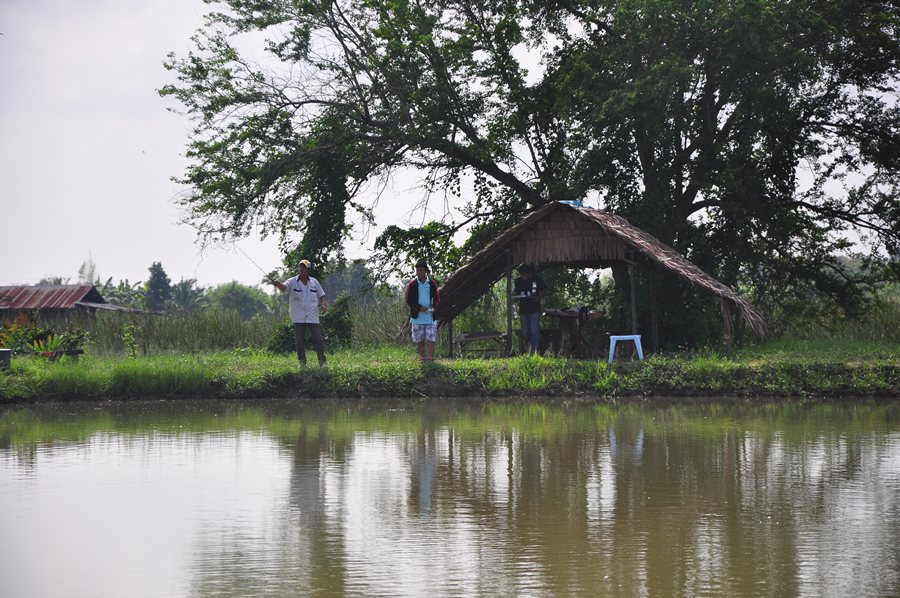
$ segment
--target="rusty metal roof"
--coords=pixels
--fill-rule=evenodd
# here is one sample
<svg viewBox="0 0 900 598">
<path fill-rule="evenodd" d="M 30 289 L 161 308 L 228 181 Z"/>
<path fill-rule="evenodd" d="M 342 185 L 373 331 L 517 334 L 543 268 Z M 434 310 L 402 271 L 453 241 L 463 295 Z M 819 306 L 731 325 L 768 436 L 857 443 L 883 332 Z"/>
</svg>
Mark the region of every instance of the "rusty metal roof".
<svg viewBox="0 0 900 598">
<path fill-rule="evenodd" d="M 106 304 L 107 302 L 93 285 L 56 285 L 54 286 L 0 286 L 0 310 L 7 309 L 71 309 L 81 302 Z"/>
</svg>

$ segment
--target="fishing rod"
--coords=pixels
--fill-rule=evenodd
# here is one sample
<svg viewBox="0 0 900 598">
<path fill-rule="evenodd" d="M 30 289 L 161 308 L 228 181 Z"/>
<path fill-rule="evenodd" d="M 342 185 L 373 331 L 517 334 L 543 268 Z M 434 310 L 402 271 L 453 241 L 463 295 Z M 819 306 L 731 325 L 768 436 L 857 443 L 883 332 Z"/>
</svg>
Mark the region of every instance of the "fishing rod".
<svg viewBox="0 0 900 598">
<path fill-rule="evenodd" d="M 258 263 L 239 246 L 235 243 L 232 245 L 249 260 L 253 265 L 257 267 L 270 282 L 274 282 L 274 280 L 271 275 L 271 274 L 266 272 Z"/>
</svg>

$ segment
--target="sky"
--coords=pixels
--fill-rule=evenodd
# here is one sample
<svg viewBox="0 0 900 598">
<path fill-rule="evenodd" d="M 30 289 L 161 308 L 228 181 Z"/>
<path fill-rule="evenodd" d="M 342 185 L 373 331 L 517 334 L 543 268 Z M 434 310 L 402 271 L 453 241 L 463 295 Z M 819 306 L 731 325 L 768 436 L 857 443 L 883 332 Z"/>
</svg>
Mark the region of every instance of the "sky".
<svg viewBox="0 0 900 598">
<path fill-rule="evenodd" d="M 33 284 L 46 277 L 61 277 L 77 283 L 79 267 L 91 260 L 100 279 L 146 281 L 151 263 L 160 261 L 172 282 L 192 278 L 205 287 L 236 281 L 250 285 L 259 284 L 262 276 L 257 266 L 233 246 L 200 248 L 195 229 L 181 222 L 185 214 L 175 200 L 185 189 L 171 180 L 184 172 L 190 123 L 186 117 L 167 110 L 180 108 L 172 99 L 161 98 L 156 91 L 173 78 L 162 65 L 169 51 L 183 56 L 191 48 L 190 35 L 201 26 L 207 6 L 199 0 L 1 0 L 0 5 L 0 253 L 0 285 Z M 394 189 L 402 201 L 383 201 L 376 213 L 380 226 L 423 218 L 409 211 L 416 202 L 415 180 Z M 239 240 L 239 248 L 267 271 L 282 265 L 276 237 Z M 361 230 L 354 235 L 358 242 L 347 247 L 348 257 L 365 257 L 377 234 L 361 235 Z"/>
</svg>

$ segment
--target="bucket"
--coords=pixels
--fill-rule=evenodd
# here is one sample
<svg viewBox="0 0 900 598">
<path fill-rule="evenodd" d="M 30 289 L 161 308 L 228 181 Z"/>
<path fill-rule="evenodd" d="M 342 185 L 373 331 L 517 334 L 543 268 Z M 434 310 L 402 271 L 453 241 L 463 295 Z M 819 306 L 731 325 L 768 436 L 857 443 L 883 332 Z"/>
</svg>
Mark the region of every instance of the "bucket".
<svg viewBox="0 0 900 598">
<path fill-rule="evenodd" d="M 11 363 L 12 349 L 0 349 L 0 370 L 9 369 Z"/>
</svg>

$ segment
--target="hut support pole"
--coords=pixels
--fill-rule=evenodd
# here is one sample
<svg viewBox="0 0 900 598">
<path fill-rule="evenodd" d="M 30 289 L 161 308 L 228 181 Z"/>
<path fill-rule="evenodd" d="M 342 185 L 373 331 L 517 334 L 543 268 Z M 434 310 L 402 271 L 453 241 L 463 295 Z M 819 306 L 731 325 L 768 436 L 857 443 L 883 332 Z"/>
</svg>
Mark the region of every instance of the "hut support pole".
<svg viewBox="0 0 900 598">
<path fill-rule="evenodd" d="M 730 354 L 733 348 L 734 328 L 734 320 L 730 304 L 724 298 L 720 298 L 720 305 L 724 325 L 723 336 L 723 342 L 726 353 Z"/>
<path fill-rule="evenodd" d="M 506 261 L 505 274 L 506 280 L 507 314 L 506 312 L 507 334 L 505 344 L 505 356 L 510 356 L 512 344 L 512 307 L 513 301 L 512 296 L 513 292 L 512 283 L 512 253 L 508 248 L 506 251 Z"/>
<path fill-rule="evenodd" d="M 449 320 L 447 325 L 448 337 L 448 358 L 453 358 L 454 354 L 453 349 L 453 319 Z"/>
<path fill-rule="evenodd" d="M 636 296 L 636 287 L 634 273 L 634 266 L 629 263 L 628 272 L 630 292 L 631 314 L 631 322 L 632 334 L 637 334 L 637 319 Z"/>
<path fill-rule="evenodd" d="M 656 266 L 652 265 L 650 269 L 649 276 L 650 303 L 651 315 L 652 349 L 654 353 L 659 353 L 659 338 L 656 283 Z"/>
</svg>

